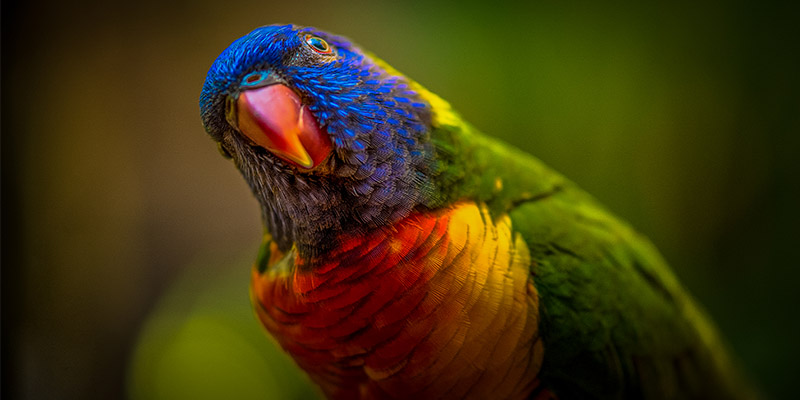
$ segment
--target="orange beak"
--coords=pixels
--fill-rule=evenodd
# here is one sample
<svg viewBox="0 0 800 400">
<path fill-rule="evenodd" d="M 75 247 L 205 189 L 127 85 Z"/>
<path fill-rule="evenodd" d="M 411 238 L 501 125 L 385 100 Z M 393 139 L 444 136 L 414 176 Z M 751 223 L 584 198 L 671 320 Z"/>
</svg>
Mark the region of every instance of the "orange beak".
<svg viewBox="0 0 800 400">
<path fill-rule="evenodd" d="M 237 100 L 237 118 L 239 130 L 258 145 L 263 147 L 282 159 L 289 162 L 302 169 L 309 170 L 314 168 L 327 158 L 331 151 L 331 143 L 327 133 L 321 130 L 315 118 L 293 90 L 282 84 L 271 85 L 242 91 Z"/>
</svg>

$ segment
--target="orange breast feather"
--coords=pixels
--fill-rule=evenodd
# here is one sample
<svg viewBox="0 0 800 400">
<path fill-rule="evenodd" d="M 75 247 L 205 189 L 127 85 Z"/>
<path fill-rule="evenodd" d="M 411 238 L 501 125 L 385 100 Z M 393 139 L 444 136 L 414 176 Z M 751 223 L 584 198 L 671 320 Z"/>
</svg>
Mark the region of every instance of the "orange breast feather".
<svg viewBox="0 0 800 400">
<path fill-rule="evenodd" d="M 258 317 L 269 331 L 321 387 L 328 397 L 345 399 L 364 398 L 523 398 L 535 388 L 543 353 L 542 343 L 538 335 L 538 298 L 530 274 L 530 260 L 527 247 L 520 237 L 513 235 L 510 219 L 504 216 L 493 222 L 484 207 L 465 202 L 436 212 L 416 213 L 399 222 L 390 230 L 381 230 L 365 237 L 343 239 L 340 248 L 317 260 L 302 260 L 293 252 L 273 257 L 266 271 L 253 270 L 251 289 Z"/>
</svg>

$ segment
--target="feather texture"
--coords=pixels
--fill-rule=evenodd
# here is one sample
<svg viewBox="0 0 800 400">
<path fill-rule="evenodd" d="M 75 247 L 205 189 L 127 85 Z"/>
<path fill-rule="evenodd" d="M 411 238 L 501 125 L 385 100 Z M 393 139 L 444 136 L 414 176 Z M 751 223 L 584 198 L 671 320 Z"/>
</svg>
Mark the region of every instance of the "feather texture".
<svg viewBox="0 0 800 400">
<path fill-rule="evenodd" d="M 530 259 L 527 246 L 518 235 L 513 236 L 509 217 L 493 223 L 486 210 L 473 203 L 460 203 L 433 213 L 415 213 L 394 226 L 391 236 L 379 231 L 365 237 L 347 237 L 340 248 L 320 260 L 301 260 L 294 251 L 273 259 L 274 263 L 262 273 L 254 269 L 252 290 L 259 318 L 287 350 L 331 398 L 489 398 L 523 398 L 534 388 L 543 353 L 542 342 L 538 335 L 538 296 L 529 276 Z"/>
</svg>

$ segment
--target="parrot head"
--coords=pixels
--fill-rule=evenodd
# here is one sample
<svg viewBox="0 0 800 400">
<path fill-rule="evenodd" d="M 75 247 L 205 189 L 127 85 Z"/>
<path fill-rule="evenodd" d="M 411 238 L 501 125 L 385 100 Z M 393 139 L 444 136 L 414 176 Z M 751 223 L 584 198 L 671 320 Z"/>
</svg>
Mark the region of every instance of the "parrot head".
<svg viewBox="0 0 800 400">
<path fill-rule="evenodd" d="M 415 207 L 429 203 L 434 196 L 435 155 L 430 139 L 432 108 L 409 80 L 343 38 L 306 27 L 285 25 L 260 27 L 234 42 L 215 60 L 208 73 L 200 99 L 201 113 L 205 129 L 218 144 L 222 153 L 233 160 L 261 204 L 265 225 L 282 251 L 296 245 L 301 254 L 314 255 L 335 244 L 334 239 L 341 232 L 354 233 L 387 226 L 409 214 Z"/>
</svg>

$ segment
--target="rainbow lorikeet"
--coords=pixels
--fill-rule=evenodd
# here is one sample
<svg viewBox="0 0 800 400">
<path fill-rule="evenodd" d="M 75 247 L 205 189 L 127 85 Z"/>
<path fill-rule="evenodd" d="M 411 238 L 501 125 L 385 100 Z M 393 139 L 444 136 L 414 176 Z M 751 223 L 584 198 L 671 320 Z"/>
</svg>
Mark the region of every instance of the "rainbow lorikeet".
<svg viewBox="0 0 800 400">
<path fill-rule="evenodd" d="M 572 183 L 531 156 L 485 136 L 461 118 L 448 103 L 346 39 L 311 28 L 289 25 L 260 27 L 232 43 L 212 64 L 199 101 L 205 128 L 245 177 L 261 207 L 266 234 L 252 274 L 251 291 L 258 319 L 330 398 L 475 398 L 510 399 L 533 398 L 740 398 L 749 396 L 709 320 L 680 285 L 653 246 Z"/>
</svg>

